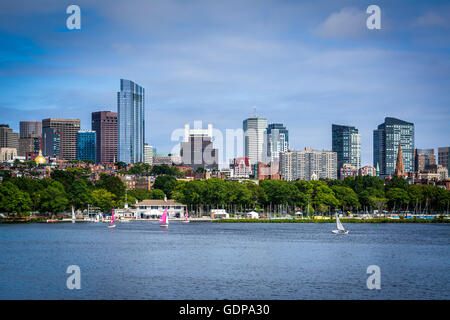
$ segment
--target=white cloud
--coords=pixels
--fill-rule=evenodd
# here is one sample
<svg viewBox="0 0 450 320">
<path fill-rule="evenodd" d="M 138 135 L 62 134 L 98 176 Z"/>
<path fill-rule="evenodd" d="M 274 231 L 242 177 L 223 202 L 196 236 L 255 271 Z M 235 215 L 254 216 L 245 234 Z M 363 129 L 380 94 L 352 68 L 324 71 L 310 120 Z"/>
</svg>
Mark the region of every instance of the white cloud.
<svg viewBox="0 0 450 320">
<path fill-rule="evenodd" d="M 432 12 L 430 11 L 421 16 L 417 18 L 413 24 L 413 25 L 423 27 L 446 27 L 446 28 L 450 27 L 450 13 L 449 11 L 445 11 L 440 13 Z"/>
<path fill-rule="evenodd" d="M 365 12 L 359 9 L 352 7 L 348 7 L 342 9 L 338 12 L 333 13 L 322 23 L 315 30 L 317 35 L 327 38 L 354 38 L 362 36 L 366 31 L 366 20 L 367 16 Z"/>
</svg>

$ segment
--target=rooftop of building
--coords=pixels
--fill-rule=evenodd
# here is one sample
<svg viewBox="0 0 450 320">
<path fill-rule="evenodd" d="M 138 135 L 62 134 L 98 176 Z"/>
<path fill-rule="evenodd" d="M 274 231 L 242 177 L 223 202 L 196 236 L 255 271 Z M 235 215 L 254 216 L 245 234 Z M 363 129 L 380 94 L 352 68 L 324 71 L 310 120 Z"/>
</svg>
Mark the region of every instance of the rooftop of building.
<svg viewBox="0 0 450 320">
<path fill-rule="evenodd" d="M 379 127 L 385 125 L 410 125 L 414 126 L 414 124 L 406 121 L 391 117 L 385 117 L 385 119 L 384 123 L 380 124 Z"/>
<path fill-rule="evenodd" d="M 136 206 L 184 206 L 183 204 L 179 203 L 174 200 L 170 199 L 164 200 L 153 199 L 149 200 L 143 200 L 137 203 Z"/>
</svg>

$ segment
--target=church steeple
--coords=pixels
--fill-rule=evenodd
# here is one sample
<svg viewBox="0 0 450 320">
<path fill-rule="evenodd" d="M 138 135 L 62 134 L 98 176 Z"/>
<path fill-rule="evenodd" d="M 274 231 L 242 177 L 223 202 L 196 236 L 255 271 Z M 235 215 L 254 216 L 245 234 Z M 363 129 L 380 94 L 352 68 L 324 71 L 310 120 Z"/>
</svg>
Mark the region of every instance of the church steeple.
<svg viewBox="0 0 450 320">
<path fill-rule="evenodd" d="M 403 157 L 402 156 L 401 142 L 399 142 L 397 158 L 395 171 L 394 176 L 398 177 L 402 177 L 406 176 L 404 169 Z"/>
</svg>

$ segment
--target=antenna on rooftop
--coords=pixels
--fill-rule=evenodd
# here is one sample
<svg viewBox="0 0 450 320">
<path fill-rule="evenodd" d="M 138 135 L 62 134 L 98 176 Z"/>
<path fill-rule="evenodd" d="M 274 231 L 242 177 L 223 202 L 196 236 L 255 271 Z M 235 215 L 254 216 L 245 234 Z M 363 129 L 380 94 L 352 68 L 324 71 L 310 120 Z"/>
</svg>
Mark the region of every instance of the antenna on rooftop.
<svg viewBox="0 0 450 320">
<path fill-rule="evenodd" d="M 256 106 L 254 106 L 253 108 L 254 114 L 255 119 L 257 116 L 256 110 Z"/>
</svg>

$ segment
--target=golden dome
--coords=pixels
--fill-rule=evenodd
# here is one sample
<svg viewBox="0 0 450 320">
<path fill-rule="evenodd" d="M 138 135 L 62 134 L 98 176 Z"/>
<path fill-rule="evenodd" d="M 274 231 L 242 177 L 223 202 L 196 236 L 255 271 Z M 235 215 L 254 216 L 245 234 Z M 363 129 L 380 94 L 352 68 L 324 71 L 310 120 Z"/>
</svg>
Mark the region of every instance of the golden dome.
<svg viewBox="0 0 450 320">
<path fill-rule="evenodd" d="M 36 164 L 44 164 L 46 163 L 46 159 L 45 158 L 42 154 L 41 150 L 40 149 L 39 154 L 35 159 Z"/>
</svg>

